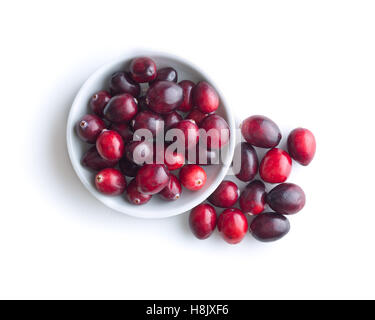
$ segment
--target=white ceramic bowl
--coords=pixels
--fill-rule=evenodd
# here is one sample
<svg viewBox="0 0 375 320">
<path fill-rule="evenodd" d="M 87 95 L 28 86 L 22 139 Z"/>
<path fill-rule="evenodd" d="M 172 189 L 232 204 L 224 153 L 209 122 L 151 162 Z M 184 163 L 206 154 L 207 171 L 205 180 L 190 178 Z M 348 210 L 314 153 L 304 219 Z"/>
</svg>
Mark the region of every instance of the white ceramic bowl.
<svg viewBox="0 0 375 320">
<path fill-rule="evenodd" d="M 67 130 L 67 145 L 70 158 L 74 169 L 80 179 L 84 185 L 92 194 L 96 198 L 107 206 L 115 210 L 135 217 L 146 218 L 164 218 L 180 214 L 190 210 L 203 201 L 213 192 L 224 178 L 227 172 L 233 157 L 235 142 L 235 125 L 234 118 L 229 109 L 222 93 L 212 80 L 198 68 L 185 60 L 169 54 L 145 50 L 137 50 L 124 55 L 120 58 L 105 65 L 92 74 L 89 78 L 83 85 L 77 95 L 73 103 L 68 117 Z M 220 115 L 228 122 L 231 132 L 230 141 L 228 151 L 223 160 L 223 164 L 206 166 L 204 167 L 207 173 L 207 181 L 204 187 L 200 191 L 192 192 L 184 188 L 180 199 L 170 202 L 164 201 L 155 196 L 146 205 L 136 206 L 127 202 L 123 195 L 114 197 L 104 195 L 98 192 L 94 185 L 94 173 L 81 165 L 80 161 L 83 154 L 90 146 L 82 142 L 75 133 L 75 126 L 80 117 L 89 112 L 88 101 L 93 94 L 108 87 L 108 82 L 111 75 L 115 72 L 121 70 L 126 70 L 131 60 L 138 56 L 150 56 L 156 63 L 158 68 L 169 66 L 175 68 L 178 72 L 179 81 L 186 79 L 196 82 L 200 80 L 205 80 L 215 87 L 220 96 L 220 106 L 217 112 Z"/>
</svg>

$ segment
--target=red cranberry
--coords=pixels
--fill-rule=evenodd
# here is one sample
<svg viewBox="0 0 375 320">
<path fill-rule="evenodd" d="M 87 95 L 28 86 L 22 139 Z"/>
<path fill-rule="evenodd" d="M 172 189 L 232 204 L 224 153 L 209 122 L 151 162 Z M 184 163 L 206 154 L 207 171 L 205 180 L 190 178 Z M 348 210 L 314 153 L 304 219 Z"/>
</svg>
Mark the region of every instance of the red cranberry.
<svg viewBox="0 0 375 320">
<path fill-rule="evenodd" d="M 140 167 L 134 163 L 130 161 L 125 157 L 124 157 L 119 161 L 119 165 L 120 169 L 125 176 L 131 177 L 135 177 Z"/>
<path fill-rule="evenodd" d="M 240 242 L 244 237 L 247 231 L 248 227 L 248 223 L 245 215 L 238 209 L 234 208 L 230 208 L 223 211 L 219 217 L 218 222 L 218 229 L 225 241 L 231 244 L 236 244 Z"/>
<path fill-rule="evenodd" d="M 202 122 L 208 115 L 209 114 L 206 114 L 202 113 L 199 109 L 195 108 L 196 109 L 191 110 L 189 114 L 186 117 L 186 119 L 190 119 L 195 121 L 198 126 L 200 126 Z"/>
<path fill-rule="evenodd" d="M 177 139 L 178 141 L 179 139 L 181 143 L 185 143 L 184 144 L 185 149 L 189 149 L 195 147 L 199 141 L 199 129 L 195 122 L 191 120 L 182 120 L 173 127 L 172 129 L 176 129 L 181 130 L 178 132 L 182 134 L 182 136 L 181 137 L 179 133 Z M 180 140 L 183 138 L 184 140 L 185 141 Z"/>
<path fill-rule="evenodd" d="M 138 189 L 141 193 L 148 194 L 155 194 L 159 192 L 164 189 L 167 185 L 170 179 L 170 175 L 167 169 L 163 165 L 159 164 L 147 164 L 140 168 L 137 174 L 136 178 Z"/>
<path fill-rule="evenodd" d="M 227 180 L 225 180 L 221 182 L 221 183 L 218 187 L 211 195 L 208 199 L 209 202 L 218 207 L 225 208 L 229 208 L 234 206 L 238 199 L 239 195 L 239 190 L 237 186 L 234 182 Z"/>
<path fill-rule="evenodd" d="M 278 145 L 281 139 L 281 133 L 279 127 L 272 120 L 268 118 L 263 116 L 256 115 L 246 118 L 241 125 L 241 131 L 243 136 L 246 141 L 254 146 L 262 148 L 272 148 Z"/>
<path fill-rule="evenodd" d="M 190 214 L 189 219 L 189 223 L 191 230 L 196 237 L 201 240 L 206 239 L 212 234 L 216 227 L 217 216 L 215 209 L 211 205 L 207 204 L 200 204 L 193 209 Z"/>
<path fill-rule="evenodd" d="M 130 65 L 130 73 L 134 81 L 138 83 L 142 83 L 149 82 L 153 81 L 156 78 L 157 74 L 157 68 L 155 62 L 151 59 L 147 57 L 141 57 L 133 59 Z"/>
<path fill-rule="evenodd" d="M 259 170 L 261 178 L 266 182 L 271 183 L 281 183 L 286 181 L 289 176 L 291 172 L 292 165 L 292 161 L 288 153 L 281 149 L 277 148 L 273 148 L 267 152 L 261 162 Z"/>
<path fill-rule="evenodd" d="M 164 116 L 165 128 L 167 130 L 169 129 L 178 123 L 183 120 L 182 116 L 178 113 L 174 111 Z"/>
<path fill-rule="evenodd" d="M 217 93 L 213 87 L 206 82 L 204 81 L 200 81 L 193 89 L 192 94 L 194 106 L 196 106 L 204 113 L 211 113 L 217 110 L 219 106 L 219 97 Z"/>
<path fill-rule="evenodd" d="M 250 225 L 250 231 L 255 238 L 263 242 L 268 242 L 277 240 L 281 238 L 287 234 L 290 229 L 290 225 L 288 219 L 282 215 L 278 213 L 272 212 L 266 212 L 268 213 L 263 213 L 256 216 L 253 220 Z"/>
<path fill-rule="evenodd" d="M 93 170 L 96 171 L 102 170 L 102 169 L 114 167 L 117 163 L 117 161 L 109 161 L 102 158 L 97 151 L 95 146 L 92 146 L 91 148 L 87 150 L 85 154 L 83 156 L 81 161 L 83 166 Z"/>
<path fill-rule="evenodd" d="M 169 81 L 174 82 L 176 83 L 178 79 L 178 75 L 176 70 L 174 68 L 170 67 L 165 67 L 167 68 L 162 68 L 157 71 L 157 75 L 154 81 L 150 82 L 150 86 L 151 85 L 157 81 Z"/>
<path fill-rule="evenodd" d="M 117 95 L 126 93 L 130 94 L 135 97 L 138 97 L 140 93 L 140 85 L 132 80 L 132 79 L 129 73 L 125 72 L 115 72 L 111 77 L 109 86 L 111 94 L 113 95 Z"/>
<path fill-rule="evenodd" d="M 104 114 L 107 120 L 117 123 L 126 122 L 130 121 L 137 113 L 138 109 L 136 100 L 132 95 L 128 94 L 122 94 L 113 97 L 106 106 L 104 110 Z"/>
<path fill-rule="evenodd" d="M 240 142 L 236 147 L 233 162 L 233 167 L 236 177 L 240 180 L 246 182 L 252 180 L 256 175 L 258 171 L 258 158 L 255 149 L 249 144 L 245 142 Z"/>
<path fill-rule="evenodd" d="M 160 191 L 159 195 L 163 200 L 170 201 L 176 200 L 180 198 L 182 190 L 181 185 L 178 179 L 175 175 L 171 174 L 170 176 L 170 180 L 166 187 L 161 191 Z"/>
<path fill-rule="evenodd" d="M 294 214 L 300 211 L 304 207 L 305 203 L 305 194 L 303 190 L 298 185 L 290 183 L 282 183 L 277 186 L 270 191 L 267 196 L 267 202 L 270 207 L 277 212 L 281 214 Z"/>
<path fill-rule="evenodd" d="M 135 164 L 139 165 L 143 165 L 145 163 L 149 163 L 152 161 L 153 157 L 153 144 L 147 141 L 131 141 L 126 145 L 125 150 L 125 155 L 127 159 Z"/>
<path fill-rule="evenodd" d="M 133 124 L 133 128 L 135 131 L 141 129 L 146 129 L 150 131 L 154 137 L 160 132 L 164 132 L 164 122 L 163 118 L 153 112 L 149 111 L 143 111 L 139 113 L 138 113 L 134 119 Z"/>
<path fill-rule="evenodd" d="M 183 100 L 178 109 L 179 110 L 183 112 L 188 112 L 193 108 L 192 91 L 192 90 L 195 85 L 195 83 L 191 81 L 187 80 L 184 80 L 179 83 L 179 85 L 183 91 Z"/>
<path fill-rule="evenodd" d="M 96 143 L 96 147 L 98 152 L 103 159 L 115 161 L 121 159 L 124 153 L 124 144 L 123 140 L 120 135 L 120 134 L 115 131 L 111 130 L 104 130 L 97 139 Z"/>
<path fill-rule="evenodd" d="M 157 113 L 162 114 L 167 114 L 171 112 L 178 107 L 181 103 L 183 99 L 183 91 L 181 87 L 174 82 L 166 81 L 158 81 L 152 85 L 149 89 L 147 93 L 146 100 L 147 104 L 151 110 Z"/>
<path fill-rule="evenodd" d="M 104 194 L 109 195 L 118 195 L 122 194 L 125 190 L 126 186 L 126 181 L 124 177 L 120 171 L 116 169 L 111 168 L 107 168 L 96 174 L 95 179 L 95 184 L 98 191 Z"/>
<path fill-rule="evenodd" d="M 206 171 L 205 173 L 204 169 L 197 165 L 193 164 L 189 164 L 181 168 L 179 175 L 180 181 L 184 187 L 192 191 L 196 191 L 200 189 L 205 185 L 207 178 Z"/>
<path fill-rule="evenodd" d="M 127 123 L 113 123 L 110 125 L 110 129 L 118 132 L 121 136 L 125 142 L 128 141 L 132 140 L 133 136 L 133 132 L 131 129 L 130 125 Z"/>
<path fill-rule="evenodd" d="M 136 180 L 137 179 L 133 179 L 129 184 L 126 190 L 126 197 L 129 202 L 136 205 L 141 205 L 147 203 L 152 197 L 152 195 L 150 195 L 142 194 L 142 193 L 138 191 Z"/>
<path fill-rule="evenodd" d="M 311 131 L 307 129 L 301 128 L 297 128 L 290 133 L 288 137 L 288 151 L 291 157 L 302 165 L 307 166 L 312 160 L 315 154 L 316 148 L 316 143 L 315 138 Z"/>
<path fill-rule="evenodd" d="M 185 159 L 184 155 L 179 153 L 176 151 L 171 151 L 170 149 L 166 148 L 165 150 L 164 159 L 164 163 L 170 172 L 171 171 L 176 170 L 182 167 L 185 163 Z"/>
<path fill-rule="evenodd" d="M 98 117 L 99 116 L 87 114 L 80 119 L 77 124 L 77 133 L 80 138 L 84 141 L 88 143 L 95 143 L 96 140 L 100 134 L 105 128 L 105 124 L 103 120 Z"/>
<path fill-rule="evenodd" d="M 254 180 L 246 186 L 246 187 L 241 193 L 239 200 L 240 208 L 244 213 L 252 215 L 256 215 L 264 211 L 266 202 L 266 192 L 264 183 L 258 180 Z"/>
<path fill-rule="evenodd" d="M 94 113 L 100 117 L 102 117 L 104 116 L 103 111 L 105 107 L 111 98 L 111 96 L 108 92 L 103 90 L 96 93 L 91 97 L 89 104 L 91 109 Z"/>
<path fill-rule="evenodd" d="M 210 115 L 204 119 L 201 123 L 200 127 L 207 132 L 207 147 L 210 149 L 219 149 L 226 145 L 229 141 L 230 133 L 229 127 L 227 123 L 223 118 L 219 116 L 214 114 L 215 115 Z"/>
<path fill-rule="evenodd" d="M 219 150 L 209 150 L 205 147 L 199 145 L 199 144 L 196 146 L 195 159 L 192 159 L 194 160 L 189 159 L 189 154 L 190 153 L 186 152 L 186 159 L 193 162 L 194 164 L 203 165 L 220 164 L 220 154 Z"/>
</svg>

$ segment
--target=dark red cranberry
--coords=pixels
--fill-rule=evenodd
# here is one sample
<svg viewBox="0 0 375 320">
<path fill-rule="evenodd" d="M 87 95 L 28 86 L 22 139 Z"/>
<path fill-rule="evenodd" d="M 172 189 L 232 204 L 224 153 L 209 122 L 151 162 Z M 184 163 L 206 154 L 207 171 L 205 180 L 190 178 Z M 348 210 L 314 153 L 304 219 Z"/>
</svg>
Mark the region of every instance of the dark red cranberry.
<svg viewBox="0 0 375 320">
<path fill-rule="evenodd" d="M 109 161 L 102 158 L 97 151 L 95 146 L 92 146 L 91 148 L 87 150 L 85 154 L 83 156 L 81 162 L 83 166 L 93 170 L 96 171 L 102 170 L 102 169 L 114 167 L 117 163 L 117 161 Z"/>
<path fill-rule="evenodd" d="M 101 120 L 98 116 L 94 115 L 87 114 L 80 119 L 77 124 L 77 133 L 80 138 L 84 141 L 88 143 L 95 143 L 96 140 L 100 134 L 105 128 L 105 124 L 102 119 Z"/>
<path fill-rule="evenodd" d="M 239 200 L 240 207 L 243 212 L 251 215 L 255 215 L 259 214 L 264 211 L 266 202 L 266 191 L 264 183 L 258 180 L 254 180 L 246 186 L 244 190 L 241 193 Z"/>
<path fill-rule="evenodd" d="M 133 129 L 135 130 L 146 129 L 150 131 L 154 137 L 159 133 L 164 132 L 164 121 L 162 117 L 150 111 L 143 111 L 139 113 L 138 113 L 134 119 L 133 123 Z"/>
<path fill-rule="evenodd" d="M 196 191 L 200 189 L 205 185 L 207 178 L 206 171 L 205 173 L 204 169 L 197 165 L 193 164 L 189 164 L 182 167 L 179 173 L 180 182 L 181 182 L 184 187 L 192 191 Z"/>
<path fill-rule="evenodd" d="M 288 153 L 281 149 L 277 148 L 273 148 L 266 153 L 262 160 L 260 165 L 259 172 L 261 177 L 265 182 L 272 183 L 281 183 L 286 181 L 289 176 L 291 172 L 292 165 L 292 161 Z"/>
<path fill-rule="evenodd" d="M 195 108 L 194 109 L 190 111 L 190 112 L 186 117 L 186 119 L 190 119 L 195 121 L 198 126 L 200 126 L 202 122 L 208 115 L 209 114 L 206 114 L 202 113 L 199 109 Z"/>
<path fill-rule="evenodd" d="M 112 168 L 107 168 L 96 174 L 95 179 L 95 184 L 98 191 L 104 194 L 109 195 L 118 195 L 122 194 L 125 190 L 126 186 L 126 179 L 119 170 Z"/>
<path fill-rule="evenodd" d="M 141 57 L 133 59 L 130 65 L 130 72 L 132 79 L 138 83 L 142 83 L 149 82 L 153 81 L 157 76 L 157 68 L 155 62 L 151 59 L 147 57 Z"/>
<path fill-rule="evenodd" d="M 315 154 L 316 148 L 316 143 L 315 138 L 311 131 L 307 129 L 301 128 L 297 128 L 290 133 L 288 137 L 288 151 L 291 157 L 302 165 L 307 166 L 312 160 Z"/>
<path fill-rule="evenodd" d="M 126 190 L 126 197 L 129 202 L 135 205 L 141 205 L 147 203 L 152 197 L 152 195 L 150 195 L 142 194 L 142 193 L 138 191 L 136 180 L 137 179 L 133 179 L 129 184 Z"/>
<path fill-rule="evenodd" d="M 153 158 L 153 145 L 151 142 L 145 141 L 131 141 L 126 145 L 125 150 L 125 155 L 127 159 L 135 164 L 139 165 L 143 165 L 145 163 L 151 163 Z"/>
<path fill-rule="evenodd" d="M 194 164 L 203 165 L 220 164 L 220 154 L 219 150 L 209 150 L 205 147 L 198 144 L 196 147 L 195 156 L 193 153 L 194 157 L 190 160 L 189 155 L 190 150 L 189 149 L 186 153 L 186 159 L 187 159 Z"/>
<path fill-rule="evenodd" d="M 180 198 L 182 190 L 181 185 L 178 179 L 175 175 L 171 174 L 170 176 L 170 180 L 166 187 L 159 193 L 160 196 L 163 200 L 170 201 L 176 200 Z"/>
<path fill-rule="evenodd" d="M 219 97 L 216 91 L 211 85 L 204 81 L 201 81 L 193 88 L 192 93 L 193 102 L 194 106 L 197 106 L 201 112 L 206 113 L 206 114 L 211 113 L 217 110 L 219 106 Z"/>
<path fill-rule="evenodd" d="M 166 81 L 158 81 L 153 84 L 149 89 L 147 93 L 146 100 L 147 104 L 151 110 L 157 113 L 162 114 L 167 114 L 171 112 L 178 107 L 181 103 L 183 99 L 183 91 L 181 87 L 174 82 Z"/>
<path fill-rule="evenodd" d="M 207 136 L 207 140 L 206 144 L 209 149 L 219 149 L 229 143 L 230 134 L 230 130 L 228 125 L 226 121 L 221 117 L 217 115 L 213 114 L 208 116 L 204 118 L 200 125 L 201 128 L 206 131 Z"/>
<path fill-rule="evenodd" d="M 300 211 L 304 207 L 306 199 L 304 191 L 298 185 L 290 183 L 282 183 L 277 186 L 270 191 L 267 196 L 267 202 L 270 207 L 277 212 L 281 214 L 294 214 Z"/>
<path fill-rule="evenodd" d="M 290 229 L 290 225 L 288 219 L 282 215 L 278 213 L 272 212 L 266 212 L 268 213 L 263 213 L 256 216 L 253 220 L 250 225 L 250 231 L 255 238 L 260 241 L 264 242 L 268 242 L 277 240 L 281 238 L 287 234 Z"/>
<path fill-rule="evenodd" d="M 105 118 L 110 121 L 116 123 L 127 122 L 131 120 L 137 113 L 138 109 L 136 100 L 132 95 L 128 94 L 123 94 L 112 97 L 109 102 L 105 108 L 104 111 Z"/>
<path fill-rule="evenodd" d="M 184 154 L 181 154 L 176 151 L 172 151 L 171 149 L 167 148 L 165 150 L 164 159 L 164 163 L 170 172 L 171 171 L 176 170 L 182 167 L 185 163 L 185 159 Z"/>
<path fill-rule="evenodd" d="M 146 96 L 143 96 L 138 98 L 138 110 L 141 111 L 150 111 L 150 110 L 147 104 L 146 100 Z"/>
<path fill-rule="evenodd" d="M 221 183 L 218 187 L 211 195 L 208 199 L 209 202 L 214 205 L 218 207 L 225 208 L 229 208 L 234 206 L 238 199 L 239 195 L 239 190 L 237 186 L 234 182 L 227 180 L 225 180 L 221 182 Z"/>
<path fill-rule="evenodd" d="M 168 171 L 163 164 L 147 164 L 140 168 L 137 174 L 136 178 L 138 189 L 141 193 L 148 194 L 154 194 L 158 193 L 166 187 L 170 179 L 170 175 Z"/>
<path fill-rule="evenodd" d="M 218 222 L 218 229 L 225 241 L 231 244 L 236 244 L 240 242 L 244 237 L 247 232 L 248 227 L 248 223 L 245 215 L 238 209 L 234 208 L 230 208 L 223 211 L 219 217 Z"/>
<path fill-rule="evenodd" d="M 196 146 L 199 141 L 199 129 L 195 122 L 191 120 L 186 120 L 186 119 L 181 121 L 171 128 L 172 129 L 180 130 L 176 132 L 177 134 L 177 141 L 182 142 L 180 143 L 184 145 L 185 149 L 190 149 L 196 147 Z"/>
<path fill-rule="evenodd" d="M 237 144 L 235 151 L 233 162 L 233 169 L 236 176 L 239 180 L 246 182 L 252 180 L 256 175 L 258 171 L 258 158 L 255 149 L 249 144 L 245 142 L 240 142 L 242 143 Z"/>
<path fill-rule="evenodd" d="M 125 142 L 132 140 L 133 136 L 133 132 L 129 124 L 127 123 L 113 123 L 110 125 L 110 129 L 116 131 L 120 134 L 124 141 Z"/>
<path fill-rule="evenodd" d="M 105 107 L 111 98 L 111 96 L 108 92 L 103 90 L 96 93 L 91 97 L 89 104 L 91 109 L 94 113 L 100 117 L 102 117 L 104 116 L 103 111 Z"/>
<path fill-rule="evenodd" d="M 118 132 L 111 130 L 104 130 L 98 137 L 96 142 L 96 146 L 97 150 L 101 157 L 107 160 L 116 161 L 121 159 L 124 153 L 124 143 L 122 138 Z"/>
<path fill-rule="evenodd" d="M 242 122 L 241 127 L 241 131 L 243 136 L 246 141 L 254 146 L 262 148 L 272 148 L 278 145 L 281 139 L 281 133 L 279 127 L 270 119 L 264 116 L 256 115 L 247 118 Z"/>
<path fill-rule="evenodd" d="M 178 123 L 183 120 L 182 116 L 178 113 L 174 111 L 164 116 L 165 128 L 166 131 Z"/>
<path fill-rule="evenodd" d="M 135 177 L 140 167 L 134 163 L 130 161 L 125 157 L 124 157 L 119 161 L 119 165 L 120 169 L 125 176 L 131 177 Z"/>
<path fill-rule="evenodd" d="M 183 90 L 183 100 L 178 109 L 179 110 L 183 112 L 188 112 L 193 108 L 192 91 L 192 90 L 195 85 L 195 83 L 189 80 L 184 80 L 179 83 L 180 86 Z"/>
<path fill-rule="evenodd" d="M 154 81 L 153 81 L 149 84 L 151 85 L 157 81 L 169 81 L 174 82 L 176 83 L 178 79 L 178 75 L 176 70 L 174 68 L 170 67 L 165 67 L 167 68 L 162 68 L 157 71 L 157 75 Z"/>
<path fill-rule="evenodd" d="M 112 95 L 117 95 L 126 93 L 130 94 L 135 97 L 138 97 L 141 91 L 140 90 L 140 85 L 132 80 L 132 79 L 129 73 L 120 71 L 115 73 L 111 76 L 109 87 Z"/>
<path fill-rule="evenodd" d="M 211 236 L 216 227 L 217 216 L 215 209 L 211 205 L 207 204 L 200 204 L 193 209 L 190 213 L 189 219 L 189 223 L 191 230 L 196 237 L 201 240 L 206 239 Z"/>
</svg>

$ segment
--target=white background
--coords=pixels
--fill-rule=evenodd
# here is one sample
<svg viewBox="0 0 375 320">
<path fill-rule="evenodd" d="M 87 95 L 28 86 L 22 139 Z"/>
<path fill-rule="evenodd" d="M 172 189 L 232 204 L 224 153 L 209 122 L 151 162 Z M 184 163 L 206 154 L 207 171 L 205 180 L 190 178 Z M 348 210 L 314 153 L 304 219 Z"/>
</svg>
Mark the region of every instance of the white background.
<svg viewBox="0 0 375 320">
<path fill-rule="evenodd" d="M 1 123 L 0 298 L 99 298 L 150 299 L 179 298 L 245 299 L 276 298 L 375 298 L 375 242 L 374 177 L 375 39 L 375 3 L 371 1 L 124 1 L 7 1 L 0 4 L 1 51 L 0 55 Z M 239 119 L 256 113 L 267 115 L 279 124 L 285 137 L 289 130 L 299 126 L 307 127 L 315 133 L 318 145 L 316 157 L 308 168 L 296 165 L 290 180 L 302 186 L 308 196 L 305 210 L 291 218 L 291 232 L 279 242 L 265 244 L 257 242 L 249 235 L 237 246 L 227 245 L 217 233 L 205 241 L 196 240 L 189 231 L 186 214 L 164 220 L 140 220 L 117 213 L 103 206 L 88 193 L 73 172 L 66 150 L 65 129 L 68 112 L 73 99 L 82 84 L 97 68 L 131 48 L 141 47 L 170 52 L 182 56 L 200 66 L 217 82 Z"/>
</svg>

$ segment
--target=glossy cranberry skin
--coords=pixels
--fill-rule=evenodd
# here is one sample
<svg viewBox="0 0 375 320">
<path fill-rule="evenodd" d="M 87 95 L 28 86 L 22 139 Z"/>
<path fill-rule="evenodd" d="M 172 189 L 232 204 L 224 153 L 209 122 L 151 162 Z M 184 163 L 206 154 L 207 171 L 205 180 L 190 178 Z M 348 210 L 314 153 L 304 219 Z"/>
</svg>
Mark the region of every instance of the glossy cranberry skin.
<svg viewBox="0 0 375 320">
<path fill-rule="evenodd" d="M 117 163 L 117 161 L 109 161 L 102 158 L 97 151 L 95 146 L 92 146 L 91 148 L 87 150 L 85 154 L 83 156 L 81 162 L 84 167 L 86 167 L 95 171 L 99 171 L 103 169 L 108 168 L 114 167 Z"/>
<path fill-rule="evenodd" d="M 88 143 L 95 143 L 96 140 L 100 134 L 105 128 L 105 124 L 104 121 L 97 116 L 95 115 L 87 114 L 80 119 L 77 124 L 76 129 L 78 136 L 84 141 Z"/>
<path fill-rule="evenodd" d="M 208 136 L 207 137 L 207 147 L 210 149 L 219 149 L 229 143 L 230 133 L 229 127 L 226 121 L 221 117 L 215 114 L 207 116 L 201 123 L 199 127 L 207 132 Z"/>
<path fill-rule="evenodd" d="M 106 119 L 110 121 L 115 123 L 128 122 L 136 115 L 138 110 L 137 103 L 135 99 L 132 95 L 128 94 L 123 94 L 112 97 L 104 110 L 104 115 Z"/>
<path fill-rule="evenodd" d="M 306 199 L 305 194 L 301 187 L 295 184 L 289 183 L 283 183 L 278 185 L 269 192 L 267 196 L 267 202 L 270 207 L 275 211 L 279 213 L 288 215 L 297 213 L 304 207 Z"/>
<path fill-rule="evenodd" d="M 182 185 L 186 188 L 192 191 L 196 191 L 200 189 L 205 185 L 207 178 L 206 171 L 198 165 L 193 164 L 189 164 L 182 167 L 179 173 L 179 178 Z"/>
<path fill-rule="evenodd" d="M 141 91 L 140 89 L 140 85 L 132 80 L 132 79 L 129 73 L 120 71 L 115 73 L 111 76 L 109 87 L 112 95 L 117 95 L 127 93 L 135 97 L 138 97 Z"/>
<path fill-rule="evenodd" d="M 201 81 L 193 88 L 192 92 L 193 104 L 202 112 L 207 114 L 213 112 L 217 110 L 219 106 L 219 97 L 215 89 L 211 85 L 204 81 Z"/>
<path fill-rule="evenodd" d="M 287 234 L 290 229 L 290 225 L 288 219 L 282 215 L 278 213 L 272 212 L 266 212 L 268 213 L 263 213 L 256 216 L 253 220 L 250 225 L 250 231 L 253 236 L 258 240 L 264 242 L 268 242 L 277 240 L 281 238 Z"/>
<path fill-rule="evenodd" d="M 170 172 L 171 171 L 176 170 L 182 167 L 185 163 L 185 159 L 184 155 L 179 153 L 176 151 L 171 151 L 171 149 L 166 148 L 165 150 L 164 159 L 164 163 Z"/>
<path fill-rule="evenodd" d="M 181 195 L 182 189 L 181 185 L 178 179 L 175 175 L 171 174 L 170 176 L 170 180 L 166 187 L 161 191 L 160 191 L 159 195 L 162 199 L 167 201 L 171 201 L 179 199 Z"/>
<path fill-rule="evenodd" d="M 196 146 L 199 141 L 199 129 L 195 122 L 187 119 L 181 121 L 171 128 L 172 129 L 176 129 L 181 131 L 178 132 L 182 132 L 182 136 L 178 135 L 177 139 L 178 141 L 179 139 L 181 143 L 185 143 L 184 144 L 185 149 L 190 149 L 196 147 Z M 184 141 L 181 140 L 183 138 Z"/>
<path fill-rule="evenodd" d="M 127 123 L 113 123 L 110 125 L 110 129 L 115 131 L 119 133 L 125 142 L 132 140 L 133 136 L 133 132 L 129 124 Z"/>
<path fill-rule="evenodd" d="M 183 112 L 189 112 L 193 107 L 192 90 L 195 85 L 195 83 L 189 80 L 184 80 L 179 83 L 179 85 L 183 91 L 183 100 L 178 109 L 179 110 Z"/>
<path fill-rule="evenodd" d="M 137 165 L 142 165 L 145 163 L 151 163 L 153 158 L 153 144 L 147 141 L 130 141 L 125 147 L 125 155 L 127 159 Z"/>
<path fill-rule="evenodd" d="M 157 75 L 154 81 L 150 82 L 150 86 L 151 85 L 157 81 L 169 81 L 177 83 L 178 79 L 178 75 L 176 70 L 174 68 L 170 67 L 165 67 L 167 68 L 162 68 L 157 71 Z"/>
<path fill-rule="evenodd" d="M 144 83 L 153 81 L 157 76 L 157 68 L 155 62 L 151 59 L 147 57 L 140 57 L 132 60 L 132 61 L 129 68 L 131 76 L 134 81 L 138 83 Z"/>
<path fill-rule="evenodd" d="M 106 168 L 96 174 L 95 179 L 95 185 L 98 191 L 104 194 L 109 195 L 118 195 L 122 194 L 125 190 L 126 186 L 126 182 L 125 178 L 119 170 L 112 168 Z"/>
<path fill-rule="evenodd" d="M 209 150 L 205 147 L 198 144 L 196 147 L 195 159 L 191 160 L 194 164 L 203 165 L 220 164 L 220 154 L 219 150 Z M 190 160 L 188 157 L 190 153 L 186 152 L 186 159 Z"/>
<path fill-rule="evenodd" d="M 194 109 L 190 111 L 190 112 L 186 117 L 186 119 L 190 119 L 195 121 L 198 126 L 200 126 L 202 122 L 208 115 L 209 114 L 206 114 L 202 113 L 199 109 L 195 108 Z"/>
<path fill-rule="evenodd" d="M 260 175 L 263 181 L 270 183 L 281 183 L 286 181 L 289 176 L 291 172 L 292 165 L 292 161 L 288 153 L 281 149 L 277 148 L 273 148 L 267 152 L 261 162 L 259 170 Z"/>
<path fill-rule="evenodd" d="M 162 114 L 167 114 L 175 110 L 181 103 L 183 99 L 183 91 L 181 87 L 174 82 L 166 81 L 158 81 L 153 84 L 149 89 L 147 93 L 146 100 L 147 104 L 151 110 L 157 113 Z"/>
<path fill-rule="evenodd" d="M 281 133 L 279 128 L 274 121 L 264 116 L 256 115 L 247 118 L 242 122 L 241 127 L 241 131 L 244 138 L 247 142 L 254 146 L 262 148 L 272 148 L 278 145 L 281 139 Z"/>
<path fill-rule="evenodd" d="M 141 205 L 147 203 L 152 197 L 152 195 L 148 195 L 140 193 L 138 190 L 137 186 L 136 179 L 133 179 L 129 184 L 126 190 L 126 199 L 131 203 L 135 205 Z"/>
<path fill-rule="evenodd" d="M 264 183 L 258 180 L 254 180 L 246 186 L 244 190 L 241 193 L 239 200 L 240 207 L 242 211 L 246 214 L 255 215 L 259 214 L 264 211 L 266 203 L 266 191 Z"/>
<path fill-rule="evenodd" d="M 134 131 L 141 129 L 145 129 L 150 130 L 150 131 L 154 137 L 159 133 L 164 131 L 164 121 L 162 117 L 150 111 L 143 111 L 139 113 L 138 113 L 134 119 L 132 123 Z"/>
<path fill-rule="evenodd" d="M 119 162 L 119 166 L 122 173 L 126 176 L 131 177 L 135 177 L 140 167 L 134 163 L 130 161 L 125 157 L 123 157 Z"/>
<path fill-rule="evenodd" d="M 103 111 L 108 102 L 110 101 L 111 97 L 110 93 L 107 93 L 109 92 L 103 90 L 96 93 L 92 96 L 89 102 L 89 105 L 91 109 L 97 116 L 102 117 L 104 116 Z"/>
<path fill-rule="evenodd" d="M 249 144 L 245 142 L 240 142 L 242 143 L 237 144 L 235 151 L 233 162 L 233 166 L 235 174 L 238 179 L 242 181 L 247 182 L 253 179 L 256 175 L 258 171 L 258 159 L 257 154 L 254 148 Z"/>
<path fill-rule="evenodd" d="M 164 165 L 158 164 L 146 164 L 140 168 L 137 174 L 136 178 L 138 189 L 138 191 L 144 194 L 150 194 L 150 195 L 158 193 L 166 187 L 170 179 L 170 175 L 168 171 Z"/>
<path fill-rule="evenodd" d="M 218 187 L 211 195 L 208 199 L 209 202 L 215 206 L 223 208 L 229 208 L 234 206 L 238 199 L 239 195 L 239 190 L 237 185 L 233 182 L 228 180 L 225 180 L 221 182 L 221 183 Z"/>
<path fill-rule="evenodd" d="M 164 116 L 164 120 L 165 130 L 167 130 L 174 126 L 178 123 L 183 120 L 182 116 L 178 113 L 174 111 Z"/>
<path fill-rule="evenodd" d="M 207 238 L 211 236 L 216 227 L 217 219 L 217 215 L 215 209 L 211 205 L 207 204 L 201 204 L 192 209 L 189 216 L 189 222 L 190 228 L 193 233 L 197 238 L 202 240 Z"/>
<path fill-rule="evenodd" d="M 219 217 L 218 222 L 218 229 L 225 241 L 231 244 L 236 244 L 240 242 L 244 237 L 247 232 L 248 227 L 248 223 L 245 215 L 238 209 L 234 208 L 230 208 L 223 211 Z"/>
<path fill-rule="evenodd" d="M 113 161 L 117 161 L 121 159 L 124 153 L 124 143 L 122 138 L 118 132 L 111 130 L 104 130 L 98 137 L 96 142 L 96 146 L 97 150 L 101 157 L 107 160 Z"/>
<path fill-rule="evenodd" d="M 316 143 L 315 138 L 311 131 L 308 130 L 308 129 L 300 128 L 295 129 L 289 134 L 287 143 L 288 145 L 288 151 L 291 157 L 302 165 L 307 166 L 311 162 L 314 157 L 316 150 Z"/>
</svg>

